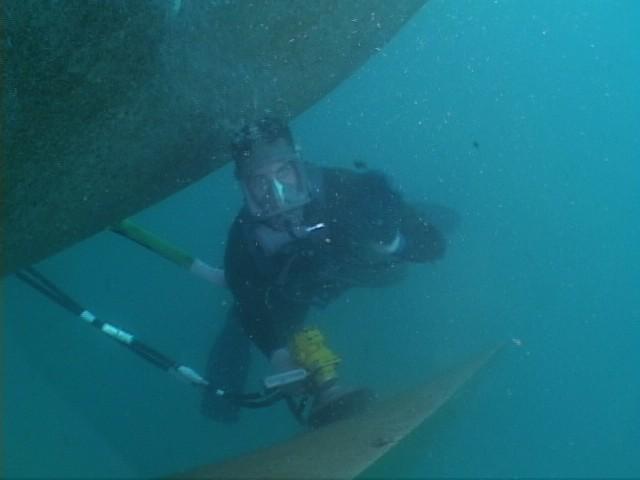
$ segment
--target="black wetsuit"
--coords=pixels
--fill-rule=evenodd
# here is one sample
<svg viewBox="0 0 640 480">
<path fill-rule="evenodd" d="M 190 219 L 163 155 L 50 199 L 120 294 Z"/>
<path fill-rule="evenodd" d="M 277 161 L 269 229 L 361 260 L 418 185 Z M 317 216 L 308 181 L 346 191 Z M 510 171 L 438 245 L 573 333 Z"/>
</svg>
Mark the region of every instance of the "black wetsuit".
<svg viewBox="0 0 640 480">
<path fill-rule="evenodd" d="M 384 175 L 374 171 L 359 172 L 343 169 L 312 167 L 312 201 L 304 207 L 303 220 L 299 226 L 276 230 L 258 221 L 244 208 L 236 218 L 229 233 L 224 264 L 226 279 L 235 300 L 229 318 L 213 349 L 208 368 L 209 377 L 222 387 L 240 389 L 243 385 L 248 363 L 248 336 L 267 357 L 275 350 L 286 346 L 291 335 L 303 322 L 309 307 L 325 305 L 350 287 L 383 285 L 397 279 L 401 266 L 409 262 L 432 261 L 444 256 L 445 240 L 436 228 L 393 189 Z M 391 244 L 397 247 L 392 253 L 384 250 Z M 210 412 L 215 417 L 220 415 Z"/>
</svg>

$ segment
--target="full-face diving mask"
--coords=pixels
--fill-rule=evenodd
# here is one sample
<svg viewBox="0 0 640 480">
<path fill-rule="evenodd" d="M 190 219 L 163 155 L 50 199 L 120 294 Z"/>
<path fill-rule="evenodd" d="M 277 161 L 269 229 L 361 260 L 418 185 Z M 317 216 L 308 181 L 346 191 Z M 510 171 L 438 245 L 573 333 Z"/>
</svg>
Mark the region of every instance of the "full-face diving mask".
<svg viewBox="0 0 640 480">
<path fill-rule="evenodd" d="M 260 218 L 269 218 L 302 206 L 309 202 L 310 198 L 303 164 L 296 154 L 288 157 L 276 159 L 258 169 L 246 173 L 241 180 L 248 207 L 253 215 Z"/>
</svg>

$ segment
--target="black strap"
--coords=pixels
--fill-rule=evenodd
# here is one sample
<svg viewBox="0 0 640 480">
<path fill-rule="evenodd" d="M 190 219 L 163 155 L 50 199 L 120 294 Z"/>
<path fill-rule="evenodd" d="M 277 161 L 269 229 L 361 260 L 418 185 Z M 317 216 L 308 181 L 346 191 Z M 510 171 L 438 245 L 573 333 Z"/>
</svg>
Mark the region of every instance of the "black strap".
<svg viewBox="0 0 640 480">
<path fill-rule="evenodd" d="M 59 305 L 75 315 L 81 315 L 84 310 L 80 305 L 62 291 L 54 284 L 32 267 L 28 267 L 23 270 L 16 272 L 16 276 L 21 280 L 47 297 Z"/>
<path fill-rule="evenodd" d="M 54 302 L 71 313 L 84 319 L 92 326 L 113 338 L 142 358 L 154 365 L 166 371 L 177 370 L 181 366 L 172 359 L 150 346 L 140 341 L 129 333 L 97 318 L 43 275 L 32 267 L 28 267 L 16 273 L 18 278 L 47 297 Z M 82 315 L 89 315 L 87 318 Z"/>
<path fill-rule="evenodd" d="M 97 318 L 43 275 L 31 266 L 15 273 L 19 279 L 74 315 L 81 318 L 95 328 L 106 334 L 123 346 L 153 365 L 167 372 L 176 373 L 178 377 L 187 380 L 193 385 L 203 388 L 216 390 L 218 394 L 241 406 L 249 408 L 260 408 L 270 406 L 283 398 L 282 392 L 277 390 L 272 392 L 249 393 L 241 394 L 219 390 L 214 386 L 210 384 L 191 369 L 186 369 L 197 377 L 193 377 L 184 374 L 182 369 L 186 368 L 158 350 L 137 339 L 129 333 L 112 325 L 102 321 Z M 203 381 L 198 381 L 198 377 Z"/>
</svg>

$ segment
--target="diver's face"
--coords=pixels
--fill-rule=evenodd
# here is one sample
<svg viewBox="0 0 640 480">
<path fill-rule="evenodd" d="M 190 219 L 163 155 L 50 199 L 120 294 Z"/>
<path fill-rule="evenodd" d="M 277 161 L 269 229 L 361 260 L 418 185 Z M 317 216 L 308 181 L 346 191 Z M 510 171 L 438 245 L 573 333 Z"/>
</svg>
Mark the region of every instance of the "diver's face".
<svg viewBox="0 0 640 480">
<path fill-rule="evenodd" d="M 301 173 L 301 167 L 297 152 L 284 139 L 280 139 L 275 142 L 267 144 L 260 144 L 254 147 L 250 160 L 253 166 L 243 180 L 247 201 L 254 214 L 261 217 L 269 217 L 289 210 L 306 203 L 308 196 Z"/>
</svg>

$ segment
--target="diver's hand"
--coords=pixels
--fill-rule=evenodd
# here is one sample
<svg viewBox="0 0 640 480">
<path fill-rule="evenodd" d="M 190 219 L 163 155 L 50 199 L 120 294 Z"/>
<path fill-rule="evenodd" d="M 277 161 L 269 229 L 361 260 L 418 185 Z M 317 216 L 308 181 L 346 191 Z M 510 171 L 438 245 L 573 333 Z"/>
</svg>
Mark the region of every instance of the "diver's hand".
<svg viewBox="0 0 640 480">
<path fill-rule="evenodd" d="M 276 374 L 299 368 L 301 367 L 294 361 L 288 348 L 281 348 L 274 351 L 271 355 L 269 360 L 271 368 L 272 373 Z"/>
<path fill-rule="evenodd" d="M 283 374 L 289 372 L 295 373 L 294 371 L 304 371 L 300 365 L 298 365 L 292 357 L 288 348 L 280 348 L 273 352 L 270 357 L 271 375 Z M 302 395 L 306 389 L 306 381 L 295 381 L 297 382 L 279 387 L 278 388 L 286 394 L 291 395 Z"/>
</svg>

